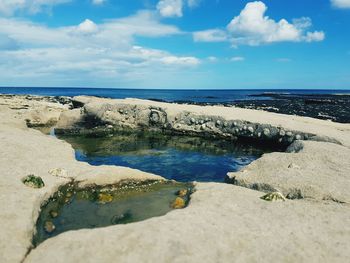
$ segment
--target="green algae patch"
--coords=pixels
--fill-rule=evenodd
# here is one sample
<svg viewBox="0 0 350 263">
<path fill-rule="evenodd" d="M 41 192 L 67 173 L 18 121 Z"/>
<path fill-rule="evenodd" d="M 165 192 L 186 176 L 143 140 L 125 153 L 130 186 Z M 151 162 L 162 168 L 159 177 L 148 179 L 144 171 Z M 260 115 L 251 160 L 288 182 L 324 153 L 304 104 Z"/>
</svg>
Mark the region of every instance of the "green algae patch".
<svg viewBox="0 0 350 263">
<path fill-rule="evenodd" d="M 33 239 L 33 245 L 36 246 L 47 239 L 67 231 L 80 229 L 104 227 L 119 224 L 124 224 L 141 221 L 150 218 L 164 215 L 174 209 L 184 208 L 188 205 L 191 193 L 193 192 L 193 185 L 188 183 L 180 183 L 173 181 L 152 181 L 142 182 L 130 181 L 128 182 L 123 182 L 117 185 L 103 186 L 91 186 L 84 188 L 79 188 L 77 184 L 71 183 L 60 188 L 42 207 L 41 212 L 36 225 L 36 233 Z M 181 192 L 181 205 L 174 206 L 179 197 Z"/>
<path fill-rule="evenodd" d="M 22 179 L 22 183 L 29 187 L 36 188 L 41 188 L 45 186 L 45 185 L 41 177 L 36 176 L 32 174 L 27 176 Z"/>
</svg>

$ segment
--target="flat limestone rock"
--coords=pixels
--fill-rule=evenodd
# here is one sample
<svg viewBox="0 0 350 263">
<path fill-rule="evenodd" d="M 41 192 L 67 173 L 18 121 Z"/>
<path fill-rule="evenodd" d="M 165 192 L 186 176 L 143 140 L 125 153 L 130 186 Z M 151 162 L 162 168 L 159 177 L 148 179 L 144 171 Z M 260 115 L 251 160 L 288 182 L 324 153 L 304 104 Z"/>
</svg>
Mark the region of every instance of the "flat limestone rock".
<svg viewBox="0 0 350 263">
<path fill-rule="evenodd" d="M 0 210 L 0 248 L 1 262 L 206 262 L 258 262 L 262 260 L 274 262 L 346 262 L 349 258 L 350 236 L 349 177 L 350 125 L 252 110 L 214 106 L 204 107 L 189 105 L 179 105 L 132 99 L 122 100 L 112 100 L 87 97 L 77 98 L 76 104 L 96 103 L 92 110 L 103 117 L 133 123 L 135 117 L 129 112 L 137 106 L 146 110 L 138 113 L 143 118 L 149 116 L 157 125 L 165 119 L 175 122 L 177 117 L 191 113 L 190 127 L 206 124 L 205 129 L 227 126 L 226 120 L 238 119 L 244 121 L 279 127 L 284 131 L 294 130 L 314 134 L 320 138 L 329 138 L 328 142 L 306 141 L 296 152 L 267 154 L 233 176 L 245 183 L 244 187 L 229 184 L 199 183 L 188 207 L 170 212 L 164 216 L 130 224 L 66 232 L 45 241 L 36 248 L 31 250 L 31 242 L 40 207 L 58 188 L 74 179 L 82 186 L 111 184 L 126 180 L 158 180 L 162 177 L 125 167 L 100 166 L 96 167 L 75 160 L 74 151 L 69 144 L 26 127 L 26 119 L 30 110 L 46 106 L 62 108 L 63 114 L 70 112 L 79 120 L 81 109 L 71 111 L 65 106 L 42 99 L 28 100 L 24 98 L 0 96 Z M 265 192 L 279 191 L 285 195 L 292 193 L 296 197 L 301 196 L 305 199 L 287 200 L 283 202 L 267 202 L 261 199 Z M 45 187 L 38 189 L 28 188 L 20 180 L 29 173 L 41 177 L 45 183 Z M 67 172 L 67 178 L 52 176 L 48 171 L 59 167 Z M 204 116 L 217 116 L 220 121 L 211 126 Z M 249 133 L 257 131 L 247 124 L 245 131 Z M 109 105 L 116 105 L 118 113 L 108 109 Z M 69 113 L 65 117 L 66 124 L 70 125 Z M 151 116 L 149 110 L 157 112 L 159 116 Z M 104 105 L 101 111 L 97 105 Z M 119 105 L 127 105 L 123 109 Z M 340 142 L 342 146 L 333 142 Z"/>
<path fill-rule="evenodd" d="M 331 200 L 350 204 L 350 149 L 343 146 L 331 143 L 307 141 L 303 143 L 303 149 L 297 153 L 276 153 L 266 154 L 240 171 L 233 173 L 228 173 L 228 181 L 236 185 L 267 192 L 274 191 L 280 191 L 289 199 L 310 198 L 320 200 Z"/>
<path fill-rule="evenodd" d="M 56 237 L 47 240 L 29 254 L 25 262 L 29 263 L 44 262 L 166 262 L 283 262 L 347 262 L 349 254 L 348 247 L 350 243 L 350 208 L 333 202 L 316 203 L 304 200 L 277 202 L 267 202 L 260 199 L 262 193 L 244 188 L 226 184 L 202 183 L 196 186 L 197 191 L 192 195 L 190 204 L 186 209 L 174 210 L 164 216 L 150 219 L 132 224 L 111 226 L 106 228 L 66 232 Z"/>
</svg>

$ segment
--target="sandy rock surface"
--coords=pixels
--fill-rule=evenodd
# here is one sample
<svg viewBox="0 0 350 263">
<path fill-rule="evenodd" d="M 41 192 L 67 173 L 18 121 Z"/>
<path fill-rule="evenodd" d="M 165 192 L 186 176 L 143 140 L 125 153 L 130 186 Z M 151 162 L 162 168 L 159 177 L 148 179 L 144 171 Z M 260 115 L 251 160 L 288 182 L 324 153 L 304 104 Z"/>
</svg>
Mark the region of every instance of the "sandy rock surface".
<svg viewBox="0 0 350 263">
<path fill-rule="evenodd" d="M 73 179 L 86 185 L 96 183 L 101 185 L 114 183 L 124 179 L 160 179 L 158 176 L 127 168 L 103 166 L 95 167 L 75 160 L 73 149 L 69 144 L 26 127 L 26 121 L 33 107 L 39 110 L 51 103 L 44 100 L 28 101 L 23 98 L 5 98 L 0 96 L 0 210 L 0 244 L 1 262 L 229 262 L 346 262 L 350 256 L 350 197 L 348 191 L 350 187 L 350 125 L 311 119 L 250 110 L 220 107 L 205 107 L 160 103 L 130 99 L 126 100 L 104 100 L 108 104 L 125 104 L 127 109 L 140 105 L 146 109 L 150 106 L 160 108 L 167 113 L 168 118 L 173 118 L 185 111 L 200 115 L 219 116 L 224 119 L 240 119 L 313 134 L 339 141 L 342 145 L 326 142 L 304 141 L 302 150 L 296 153 L 273 153 L 265 155 L 239 172 L 228 175 L 237 185 L 228 184 L 198 183 L 189 206 L 182 210 L 173 211 L 164 216 L 135 223 L 88 230 L 69 231 L 45 241 L 35 249 L 30 250 L 31 240 L 41 204 L 62 185 Z M 267 202 L 260 198 L 269 187 L 287 194 L 300 192 L 303 198 L 277 202 Z M 25 186 L 20 180 L 29 173 L 39 176 L 45 181 L 45 188 L 35 189 Z M 56 107 L 65 116 L 71 112 L 66 105 L 55 103 L 49 107 Z M 64 176 L 60 177 L 60 173 L 48 173 L 57 167 L 65 170 Z M 96 98 L 83 97 L 76 100 L 97 102 Z M 13 106 L 34 103 L 27 108 Z"/>
</svg>

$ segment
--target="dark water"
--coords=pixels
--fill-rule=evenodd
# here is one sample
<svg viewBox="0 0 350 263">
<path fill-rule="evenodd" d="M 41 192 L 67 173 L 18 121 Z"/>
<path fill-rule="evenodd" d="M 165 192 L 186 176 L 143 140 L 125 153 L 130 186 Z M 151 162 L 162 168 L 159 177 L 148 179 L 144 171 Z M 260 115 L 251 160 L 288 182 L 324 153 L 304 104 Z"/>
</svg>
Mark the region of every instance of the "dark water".
<svg viewBox="0 0 350 263">
<path fill-rule="evenodd" d="M 116 134 L 112 137 L 102 138 L 92 138 L 79 136 L 73 137 L 63 136 L 59 137 L 70 143 L 76 151 L 76 156 L 77 160 L 87 162 L 93 165 L 110 165 L 125 166 L 160 175 L 168 179 L 172 179 L 181 182 L 189 182 L 193 181 L 208 182 L 224 182 L 227 172 L 239 170 L 258 158 L 264 153 L 279 150 L 266 147 L 223 140 L 212 140 L 195 137 L 179 136 L 170 136 L 142 133 L 133 134 L 121 133 Z"/>
<path fill-rule="evenodd" d="M 37 224 L 37 232 L 33 239 L 34 247 L 47 239 L 67 231 L 88 228 L 106 227 L 110 225 L 125 224 L 144 220 L 153 217 L 164 215 L 173 209 L 172 204 L 177 197 L 176 194 L 180 189 L 188 189 L 188 194 L 182 198 L 188 203 L 192 185 L 169 182 L 167 183 L 154 182 L 146 185 L 129 184 L 122 187 L 111 187 L 83 189 L 79 189 L 72 186 L 61 187 L 59 191 L 42 209 Z M 56 228 L 51 232 L 47 231 L 46 224 L 51 224 Z"/>
<path fill-rule="evenodd" d="M 350 90 L 282 90 L 265 90 L 261 89 L 253 90 L 167 90 L 145 89 L 110 89 L 102 88 L 98 89 L 94 88 L 27 88 L 5 87 L 0 87 L 0 94 L 27 94 L 34 95 L 57 96 L 70 96 L 85 95 L 98 96 L 112 98 L 128 98 L 153 99 L 171 102 L 187 101 L 201 103 L 227 103 L 239 100 L 253 100 L 274 99 L 266 94 L 266 96 L 261 96 L 262 93 L 305 94 L 334 94 L 343 93 L 350 94 Z"/>
</svg>

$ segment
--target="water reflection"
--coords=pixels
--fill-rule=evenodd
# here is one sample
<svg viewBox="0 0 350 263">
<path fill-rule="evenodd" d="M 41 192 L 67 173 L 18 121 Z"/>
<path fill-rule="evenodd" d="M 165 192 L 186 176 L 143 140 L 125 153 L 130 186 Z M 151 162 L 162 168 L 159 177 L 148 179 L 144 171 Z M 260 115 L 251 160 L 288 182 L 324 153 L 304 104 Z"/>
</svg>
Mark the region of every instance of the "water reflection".
<svg viewBox="0 0 350 263">
<path fill-rule="evenodd" d="M 264 153 L 278 150 L 260 146 L 223 140 L 212 140 L 195 137 L 179 136 L 171 136 L 148 133 L 119 133 L 109 137 L 97 138 L 77 136 L 74 137 L 64 136 L 59 137 L 70 143 L 76 151 L 76 158 L 80 161 L 84 161 L 94 165 L 112 165 L 125 166 L 142 170 L 160 175 L 168 179 L 173 179 L 180 182 L 199 181 L 206 182 L 210 181 L 217 182 L 223 182 L 226 174 L 230 171 L 237 171 L 259 157 Z"/>
</svg>

